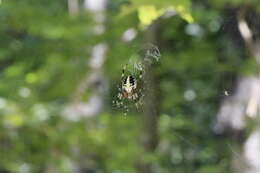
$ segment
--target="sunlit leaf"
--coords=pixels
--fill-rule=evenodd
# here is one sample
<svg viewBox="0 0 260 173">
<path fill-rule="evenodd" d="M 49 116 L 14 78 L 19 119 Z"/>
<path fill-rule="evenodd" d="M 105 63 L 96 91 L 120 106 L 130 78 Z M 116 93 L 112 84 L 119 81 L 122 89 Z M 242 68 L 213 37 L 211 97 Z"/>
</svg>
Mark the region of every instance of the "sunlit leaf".
<svg viewBox="0 0 260 173">
<path fill-rule="evenodd" d="M 121 16 L 129 13 L 135 9 L 137 10 L 141 26 L 146 26 L 150 24 L 155 20 L 162 15 L 167 11 L 172 11 L 176 12 L 185 20 L 190 23 L 193 22 L 193 18 L 190 11 L 191 5 L 189 0 L 185 0 L 181 1 L 180 0 L 172 1 L 169 0 L 155 1 L 154 0 L 150 1 L 140 0 L 142 1 L 135 0 L 131 0 L 132 4 L 127 6 L 122 6 Z"/>
</svg>

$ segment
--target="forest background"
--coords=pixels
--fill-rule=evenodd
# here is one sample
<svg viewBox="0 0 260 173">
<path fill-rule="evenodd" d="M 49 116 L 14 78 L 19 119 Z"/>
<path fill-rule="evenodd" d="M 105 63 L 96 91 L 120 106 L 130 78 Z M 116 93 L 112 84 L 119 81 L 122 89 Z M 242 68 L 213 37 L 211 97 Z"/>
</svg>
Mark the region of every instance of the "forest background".
<svg viewBox="0 0 260 173">
<path fill-rule="evenodd" d="M 260 173 L 260 133 L 259 122 L 260 86 L 259 70 L 260 62 L 260 0 L 254 0 L 159 0 L 0 0 L 0 173 L 154 173 Z M 125 64 L 135 65 L 136 62 L 141 62 L 147 52 L 145 48 L 147 44 L 153 45 L 159 49 L 161 55 L 156 57 L 157 61 L 145 69 L 144 79 L 137 79 L 138 85 L 143 82 L 145 87 L 143 101 L 137 108 L 130 102 L 126 101 L 122 104 L 128 108 L 119 109 L 114 105 L 121 85 L 121 74 Z"/>
</svg>

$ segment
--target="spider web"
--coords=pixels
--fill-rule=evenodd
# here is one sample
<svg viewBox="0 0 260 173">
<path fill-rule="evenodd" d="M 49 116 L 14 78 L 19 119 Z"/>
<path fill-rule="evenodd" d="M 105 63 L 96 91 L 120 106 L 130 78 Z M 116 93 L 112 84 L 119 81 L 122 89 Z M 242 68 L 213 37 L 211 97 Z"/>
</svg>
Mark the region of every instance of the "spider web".
<svg viewBox="0 0 260 173">
<path fill-rule="evenodd" d="M 138 99 L 134 100 L 128 99 L 129 98 L 125 98 L 119 99 L 118 94 L 122 93 L 121 81 L 117 86 L 117 93 L 114 97 L 113 102 L 112 100 L 113 107 L 114 107 L 124 112 L 125 116 L 130 110 L 135 109 L 139 110 L 141 107 L 143 103 L 144 90 L 145 90 L 143 83 L 145 83 L 144 78 L 143 80 L 142 75 L 146 73 L 146 68 L 144 67 L 150 66 L 154 64 L 160 60 L 161 56 L 161 54 L 158 47 L 154 45 L 149 43 L 150 44 L 146 44 L 142 47 L 137 50 L 135 50 L 128 60 L 127 64 L 123 65 L 122 68 L 126 67 L 126 73 L 127 75 L 131 75 L 135 77 L 137 81 L 138 87 L 137 91 Z"/>
</svg>

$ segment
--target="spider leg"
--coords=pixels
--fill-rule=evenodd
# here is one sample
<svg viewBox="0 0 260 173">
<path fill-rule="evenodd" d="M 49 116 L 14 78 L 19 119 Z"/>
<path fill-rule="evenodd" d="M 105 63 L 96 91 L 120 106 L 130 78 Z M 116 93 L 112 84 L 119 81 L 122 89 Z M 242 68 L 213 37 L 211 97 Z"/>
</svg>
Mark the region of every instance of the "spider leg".
<svg viewBox="0 0 260 173">
<path fill-rule="evenodd" d="M 117 95 L 118 99 L 120 99 L 121 100 L 123 96 L 122 93 L 118 93 L 118 97 Z"/>
<path fill-rule="evenodd" d="M 143 77 L 143 71 L 141 70 L 139 75 L 139 79 L 142 79 Z"/>
<path fill-rule="evenodd" d="M 123 79 L 125 75 L 125 71 L 126 67 L 124 65 L 124 69 L 123 67 L 121 77 Z"/>
<path fill-rule="evenodd" d="M 138 98 L 138 94 L 136 93 L 135 92 L 132 96 L 133 100 L 136 100 Z"/>
<path fill-rule="evenodd" d="M 122 75 L 121 76 L 122 78 L 125 77 L 125 72 L 128 65 L 129 64 L 125 64 L 122 70 Z"/>
<path fill-rule="evenodd" d="M 134 82 L 133 89 L 135 90 L 137 87 L 137 81 L 134 77 Z"/>
</svg>

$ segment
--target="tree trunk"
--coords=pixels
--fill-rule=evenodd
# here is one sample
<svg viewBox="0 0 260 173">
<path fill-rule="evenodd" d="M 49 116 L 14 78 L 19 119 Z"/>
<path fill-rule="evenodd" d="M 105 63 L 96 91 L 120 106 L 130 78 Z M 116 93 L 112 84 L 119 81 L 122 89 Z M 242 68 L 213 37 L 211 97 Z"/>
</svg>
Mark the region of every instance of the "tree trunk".
<svg viewBox="0 0 260 173">
<path fill-rule="evenodd" d="M 156 79 L 156 76 L 155 71 L 153 66 L 149 64 L 144 64 L 145 68 L 145 72 L 144 77 L 145 85 L 144 83 L 145 92 L 143 108 L 144 112 L 142 116 L 142 130 L 140 138 L 142 148 L 144 152 L 144 154 L 140 161 L 138 165 L 138 169 L 140 173 L 151 173 L 156 172 L 154 169 L 154 164 L 144 159 L 146 155 L 153 154 L 157 146 L 158 142 L 158 134 L 157 130 L 159 113 L 159 80 Z M 157 44 L 157 40 L 156 35 L 157 37 L 158 22 L 160 21 L 155 21 L 147 30 L 145 34 L 146 43 L 150 44 L 151 43 L 155 45 Z"/>
</svg>

